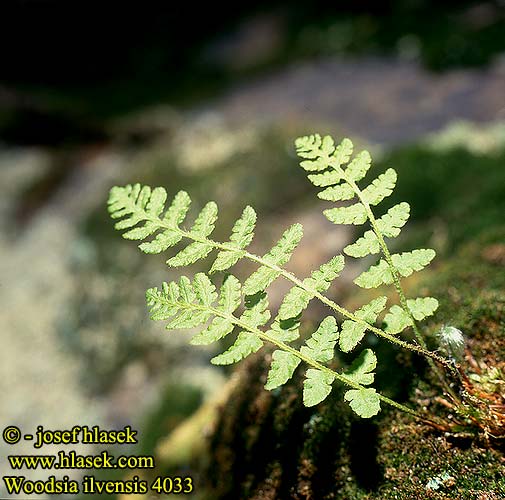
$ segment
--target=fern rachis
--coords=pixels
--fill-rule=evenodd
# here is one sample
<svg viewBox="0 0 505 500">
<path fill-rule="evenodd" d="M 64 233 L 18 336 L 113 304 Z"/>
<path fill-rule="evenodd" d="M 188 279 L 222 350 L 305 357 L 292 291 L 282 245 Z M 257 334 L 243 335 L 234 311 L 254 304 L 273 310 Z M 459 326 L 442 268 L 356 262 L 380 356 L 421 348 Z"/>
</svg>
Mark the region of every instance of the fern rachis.
<svg viewBox="0 0 505 500">
<path fill-rule="evenodd" d="M 178 193 L 165 211 L 167 195 L 164 189 L 138 185 L 112 188 L 109 200 L 109 210 L 113 218 L 121 219 L 116 225 L 117 230 L 129 229 L 123 236 L 128 239 L 143 240 L 154 237 L 138 245 L 146 253 L 160 253 L 186 239 L 191 242 L 166 262 L 173 266 L 186 266 L 206 257 L 213 251 L 218 251 L 209 273 L 226 271 L 242 259 L 248 259 L 259 265 L 258 269 L 246 279 L 243 285 L 232 275 L 226 276 L 219 294 L 207 274 L 198 273 L 192 281 L 184 277 L 177 283 L 164 284 L 161 290 L 151 289 L 146 293 L 152 319 L 169 320 L 167 328 L 201 328 L 192 340 L 192 344 L 209 344 L 239 330 L 236 341 L 229 350 L 213 359 L 216 364 L 233 363 L 260 349 L 265 341 L 276 345 L 266 387 L 272 389 L 286 383 L 302 361 L 308 365 L 304 387 L 304 403 L 311 406 L 325 399 L 334 381 L 338 380 L 351 388 L 344 394 L 354 411 L 363 417 L 370 417 L 378 413 L 380 400 L 417 416 L 416 412 L 380 394 L 368 386 L 373 382 L 376 357 L 370 349 L 364 349 L 347 371 L 338 373 L 323 364 L 332 359 L 335 344 L 347 353 L 358 345 L 367 330 L 400 346 L 423 355 L 447 368 L 453 369 L 448 360 L 427 349 L 421 337 L 418 346 L 396 337 L 405 327 L 412 327 L 419 337 L 416 322 L 433 313 L 437 305 L 435 298 L 406 299 L 399 279 L 425 267 L 433 257 L 433 250 L 420 250 L 390 255 L 383 237 L 397 237 L 408 218 L 408 204 L 401 202 L 377 220 L 370 210 L 393 192 L 397 174 L 390 168 L 362 190 L 356 184 L 366 176 L 371 160 L 368 152 L 362 152 L 350 161 L 353 145 L 347 138 L 335 148 L 332 138 L 315 136 L 299 138 L 296 144 L 302 167 L 309 172 L 309 180 L 315 185 L 323 188 L 318 197 L 329 201 L 358 200 L 355 204 L 327 209 L 324 214 L 333 222 L 360 225 L 368 221 L 372 227 L 357 242 L 346 247 L 343 251 L 356 258 L 382 251 L 384 258 L 357 278 L 356 283 L 367 288 L 393 283 L 399 293 L 400 305 L 391 306 L 385 317 L 386 325 L 384 329 L 374 325 L 386 306 L 387 297 L 378 297 L 354 312 L 349 311 L 324 295 L 333 280 L 338 277 L 344 266 L 344 256 L 336 256 L 302 281 L 284 268 L 302 237 L 302 226 L 296 224 L 287 229 L 274 247 L 261 257 L 246 250 L 253 238 L 257 215 L 251 207 L 246 207 L 234 226 L 229 241 L 222 243 L 210 239 L 217 217 L 217 205 L 211 201 L 203 208 L 190 229 L 181 227 L 189 208 L 190 198 L 184 191 Z M 288 344 L 298 337 L 298 328 L 301 314 L 315 298 L 345 319 L 339 332 L 334 316 L 328 316 L 299 350 Z M 271 321 L 265 289 L 280 276 L 294 285 L 286 295 L 277 316 Z M 240 317 L 234 314 L 243 302 L 245 307 Z"/>
</svg>

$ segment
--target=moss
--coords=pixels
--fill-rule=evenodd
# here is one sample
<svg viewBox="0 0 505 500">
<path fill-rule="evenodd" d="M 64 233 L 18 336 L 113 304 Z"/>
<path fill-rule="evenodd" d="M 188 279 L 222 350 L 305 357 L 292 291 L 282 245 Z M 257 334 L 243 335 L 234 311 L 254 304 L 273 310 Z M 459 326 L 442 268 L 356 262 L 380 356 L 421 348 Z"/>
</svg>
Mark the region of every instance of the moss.
<svg viewBox="0 0 505 500">
<path fill-rule="evenodd" d="M 505 496 L 505 479 L 503 461 L 503 454 L 498 451 L 481 447 L 475 443 L 454 441 L 450 438 L 421 425 L 415 423 L 402 415 L 394 415 L 381 430 L 378 442 L 378 451 L 379 463 L 384 475 L 383 482 L 371 498 L 383 499 L 414 498 L 447 499 L 497 499 Z M 442 476 L 445 472 L 452 478 L 436 490 L 426 488 L 430 480 Z"/>
</svg>

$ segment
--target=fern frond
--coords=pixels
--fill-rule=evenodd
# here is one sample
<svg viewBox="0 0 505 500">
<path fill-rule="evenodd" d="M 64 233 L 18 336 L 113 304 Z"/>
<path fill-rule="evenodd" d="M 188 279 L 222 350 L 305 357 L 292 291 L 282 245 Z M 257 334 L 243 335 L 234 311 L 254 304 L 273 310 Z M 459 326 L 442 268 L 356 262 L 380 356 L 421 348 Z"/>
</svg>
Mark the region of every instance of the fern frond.
<svg viewBox="0 0 505 500">
<path fill-rule="evenodd" d="M 374 371 L 377 365 L 377 359 L 375 353 L 370 349 L 364 349 L 361 353 L 354 361 L 351 365 L 348 372 L 344 375 L 350 380 L 362 385 L 371 385 L 374 381 Z"/>
<path fill-rule="evenodd" d="M 247 206 L 244 210 L 241 216 L 235 223 L 233 227 L 229 242 L 230 246 L 234 246 L 236 250 L 221 250 L 218 254 L 216 259 L 212 265 L 210 273 L 227 270 L 235 264 L 242 257 L 243 252 L 236 251 L 238 250 L 242 250 L 249 246 L 254 236 L 254 230 L 256 223 L 256 213 L 252 207 Z"/>
<path fill-rule="evenodd" d="M 397 180 L 397 174 L 395 170 L 390 167 L 385 173 L 381 174 L 369 185 L 362 191 L 362 197 L 365 202 L 371 205 L 376 205 L 392 194 Z"/>
<path fill-rule="evenodd" d="M 438 302 L 435 298 L 429 297 L 424 298 L 408 299 L 407 302 L 408 311 L 397 305 L 393 305 L 385 316 L 383 321 L 386 323 L 385 332 L 392 334 L 397 334 L 404 330 L 407 326 L 413 326 L 413 322 L 412 317 L 416 320 L 420 321 L 434 313 L 438 307 Z"/>
<path fill-rule="evenodd" d="M 265 389 L 272 390 L 283 385 L 292 378 L 295 370 L 301 362 L 300 358 L 289 352 L 278 349 L 273 352 L 271 366 L 268 374 L 267 381 L 265 385 Z"/>
<path fill-rule="evenodd" d="M 249 332 L 240 332 L 234 344 L 227 350 L 221 354 L 211 359 L 211 363 L 218 365 L 226 365 L 235 363 L 243 359 L 249 355 L 258 351 L 263 345 L 263 343 L 259 336 Z"/>
<path fill-rule="evenodd" d="M 288 262 L 294 250 L 300 241 L 303 235 L 303 230 L 301 224 L 294 224 L 284 232 L 281 238 L 277 243 L 262 259 L 272 266 L 263 265 L 248 278 L 244 284 L 244 290 L 246 294 L 253 295 L 269 286 L 281 273 L 277 268 L 282 266 Z"/>
<path fill-rule="evenodd" d="M 371 166 L 371 157 L 368 151 L 364 150 L 357 155 L 349 164 L 345 171 L 345 179 L 352 181 L 357 182 L 364 178 Z"/>
<path fill-rule="evenodd" d="M 349 206 L 335 208 L 324 210 L 324 214 L 330 222 L 332 222 L 335 224 L 349 224 L 360 225 L 367 221 L 367 215 L 365 207 L 360 203 L 356 203 Z"/>
<path fill-rule="evenodd" d="M 303 391 L 303 402 L 306 407 L 315 406 L 324 400 L 330 393 L 332 389 L 332 384 L 335 379 L 334 375 L 317 369 L 309 368 L 306 373 L 306 379 L 304 380 Z"/>
<path fill-rule="evenodd" d="M 333 185 L 318 193 L 318 197 L 323 200 L 336 202 L 349 200 L 355 197 L 355 193 L 351 186 L 347 184 L 341 184 L 339 185 Z"/>
<path fill-rule="evenodd" d="M 330 361 L 334 356 L 334 348 L 339 336 L 338 330 L 335 318 L 332 316 L 327 316 L 320 324 L 318 328 L 306 342 L 306 345 L 301 347 L 300 351 L 303 355 L 322 363 Z"/>
<path fill-rule="evenodd" d="M 429 264 L 435 256 L 435 251 L 431 249 L 420 249 L 409 252 L 404 252 L 400 254 L 395 254 L 391 255 L 392 262 L 395 270 L 402 276 L 406 277 L 411 275 L 415 271 L 419 271 Z M 354 281 L 359 286 L 363 288 L 374 288 L 384 284 L 390 284 L 394 282 L 393 273 L 394 271 L 385 259 L 381 259 L 380 262 L 358 276 Z"/>
<path fill-rule="evenodd" d="M 320 268 L 312 273 L 310 278 L 303 279 L 303 287 L 296 286 L 291 288 L 284 298 L 279 310 L 279 318 L 286 319 L 295 317 L 302 313 L 303 310 L 306 309 L 310 301 L 314 298 L 314 294 L 311 290 L 322 292 L 327 290 L 330 286 L 333 280 L 337 278 L 344 267 L 344 258 L 341 256 L 335 256 L 328 262 L 320 266 Z"/>
<path fill-rule="evenodd" d="M 384 237 L 395 237 L 399 235 L 402 228 L 408 220 L 410 213 L 410 207 L 408 203 L 402 202 L 389 209 L 386 214 L 379 218 L 376 222 L 377 227 Z M 372 230 L 367 230 L 356 242 L 345 247 L 343 252 L 353 257 L 363 257 L 369 254 L 377 254 L 380 250 L 380 244 L 376 233 Z"/>
<path fill-rule="evenodd" d="M 407 304 L 407 300 L 401 286 L 400 278 L 408 276 L 429 264 L 435 255 L 433 250 L 423 249 L 391 255 L 384 238 L 397 237 L 408 219 L 410 208 L 407 203 L 400 203 L 391 208 L 381 217 L 376 219 L 371 208 L 392 194 L 396 184 L 397 174 L 393 169 L 388 169 L 362 190 L 358 184 L 365 176 L 371 164 L 370 154 L 365 151 L 360 153 L 344 168 L 342 164 L 350 160 L 350 154 L 343 157 L 344 161 L 336 164 L 332 164 L 332 157 L 339 148 L 323 147 L 323 144 L 333 146 L 333 140 L 315 135 L 298 139 L 296 143 L 298 154 L 303 157 L 309 150 L 310 154 L 310 162 L 302 166 L 307 170 L 317 170 L 316 174 L 308 175 L 309 179 L 314 185 L 327 187 L 317 196 L 328 201 L 342 201 L 358 197 L 357 202 L 349 206 L 332 208 L 324 211 L 325 216 L 334 223 L 361 225 L 368 221 L 371 227 L 356 242 L 346 246 L 343 251 L 354 258 L 382 252 L 384 259 L 356 278 L 354 282 L 363 288 L 374 288 L 384 284 L 394 284 L 400 299 L 400 306 L 393 306 L 387 316 L 387 334 L 397 333 L 410 324 L 423 351 L 427 353 L 426 345 L 416 325 L 416 318 Z M 340 338 L 360 338 L 362 329 L 348 322 L 345 331 L 354 333 Z M 352 153 L 352 143 L 345 138 L 340 147 Z"/>
<path fill-rule="evenodd" d="M 377 415 L 380 410 L 380 397 L 374 388 L 369 388 L 348 390 L 344 395 L 344 399 L 349 402 L 352 409 L 363 418 L 369 418 Z"/>
<path fill-rule="evenodd" d="M 343 164 L 347 163 L 353 151 L 352 141 L 344 139 L 340 145 L 335 148 L 333 139 L 329 136 L 325 136 L 322 140 L 319 134 L 298 138 L 295 143 L 297 154 L 301 157 L 309 160 L 301 162 L 301 167 L 308 171 L 318 171 L 326 169 L 330 164 L 335 168 L 339 167 Z"/>
<path fill-rule="evenodd" d="M 342 325 L 341 336 L 340 334 L 339 345 L 343 352 L 348 352 L 354 348 L 364 337 L 367 327 L 367 323 L 373 323 L 376 321 L 377 317 L 384 309 L 387 301 L 386 297 L 382 296 L 372 300 L 370 303 L 363 306 L 354 313 L 356 317 L 364 321 L 365 323 L 359 322 L 352 320 L 345 320 Z"/>
</svg>

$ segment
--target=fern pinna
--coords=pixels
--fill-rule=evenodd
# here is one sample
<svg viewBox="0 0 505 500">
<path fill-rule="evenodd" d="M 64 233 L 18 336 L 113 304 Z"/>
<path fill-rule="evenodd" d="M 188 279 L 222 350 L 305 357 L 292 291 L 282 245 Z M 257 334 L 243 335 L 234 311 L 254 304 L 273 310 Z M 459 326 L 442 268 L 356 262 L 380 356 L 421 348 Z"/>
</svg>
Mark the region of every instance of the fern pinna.
<svg viewBox="0 0 505 500">
<path fill-rule="evenodd" d="M 344 253 L 355 258 L 381 253 L 383 258 L 355 279 L 356 285 L 366 288 L 394 284 L 399 296 L 399 305 L 392 305 L 383 318 L 383 329 L 376 324 L 387 303 L 387 296 L 380 296 L 351 313 L 324 294 L 344 268 L 344 256 L 338 254 L 302 280 L 283 268 L 302 239 L 302 226 L 296 223 L 287 229 L 276 244 L 262 257 L 247 251 L 254 235 L 257 213 L 248 205 L 234 225 L 228 241 L 218 242 L 210 239 L 218 216 L 218 206 L 212 201 L 206 204 L 190 227 L 183 225 L 191 200 L 186 192 L 180 191 L 166 209 L 167 193 L 161 186 L 153 189 L 138 184 L 112 188 L 108 202 L 111 217 L 119 220 L 114 227 L 119 230 L 127 230 L 123 235 L 126 239 L 145 240 L 138 247 L 145 253 L 158 254 L 183 241 L 188 245 L 166 261 L 169 266 L 188 266 L 217 251 L 208 274 L 227 271 L 241 259 L 253 261 L 259 266 L 242 284 L 236 276 L 225 274 L 219 291 L 206 273 L 197 273 L 192 280 L 183 275 L 178 282 L 163 283 L 162 287 L 147 290 L 146 296 L 152 319 L 168 321 L 167 329 L 198 328 L 190 343 L 197 345 L 210 344 L 236 332 L 236 339 L 229 349 L 212 359 L 212 363 L 221 365 L 234 363 L 257 351 L 267 342 L 275 346 L 265 388 L 271 390 L 286 383 L 302 361 L 307 365 L 303 389 L 303 401 L 306 406 L 316 405 L 328 397 L 335 379 L 348 387 L 343 397 L 358 415 L 367 418 L 379 413 L 381 401 L 416 415 L 415 411 L 380 394 L 372 386 L 377 359 L 372 349 L 364 349 L 347 370 L 338 373 L 325 365 L 333 359 L 336 343 L 343 352 L 353 351 L 368 331 L 448 367 L 448 361 L 427 349 L 416 323 L 435 312 L 438 302 L 430 297 L 406 299 L 399 280 L 427 266 L 436 254 L 432 249 L 420 249 L 393 255 L 389 251 L 384 239 L 397 237 L 409 216 L 409 204 L 400 202 L 377 219 L 371 209 L 392 193 L 396 182 L 396 172 L 390 168 L 362 189 L 357 184 L 364 179 L 371 164 L 370 154 L 364 150 L 351 160 L 353 144 L 346 138 L 337 147 L 330 136 L 313 135 L 296 140 L 296 148 L 311 183 L 322 189 L 317 196 L 331 202 L 354 200 L 352 204 L 330 208 L 323 213 L 334 224 L 369 224 L 370 228 L 354 243 L 344 247 Z M 334 315 L 327 316 L 301 348 L 295 348 L 292 343 L 298 339 L 302 313 L 313 299 L 321 301 L 343 320 L 339 329 Z M 290 281 L 293 286 L 285 296 L 276 316 L 272 320 L 266 290 L 278 277 Z M 414 328 L 417 344 L 402 340 L 397 336 L 408 327 Z"/>
</svg>

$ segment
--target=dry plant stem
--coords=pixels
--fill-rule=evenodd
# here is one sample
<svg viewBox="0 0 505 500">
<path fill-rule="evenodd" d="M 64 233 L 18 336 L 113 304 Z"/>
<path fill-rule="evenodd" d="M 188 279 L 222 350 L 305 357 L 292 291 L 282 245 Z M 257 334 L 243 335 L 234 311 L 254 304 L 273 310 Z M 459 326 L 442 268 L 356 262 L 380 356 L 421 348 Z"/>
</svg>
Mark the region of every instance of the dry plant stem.
<svg viewBox="0 0 505 500">
<path fill-rule="evenodd" d="M 306 286 L 303 282 L 287 271 L 280 267 L 270 263 L 266 260 L 258 256 L 243 250 L 242 255 L 252 261 L 274 270 L 287 280 L 310 293 L 316 298 L 336 312 L 347 318 L 365 326 L 369 330 L 379 336 L 384 338 L 397 345 L 421 355 L 428 357 L 432 364 L 436 361 L 448 369 L 452 370 L 453 368 L 447 360 L 426 348 L 426 345 L 420 346 L 403 341 L 366 322 L 339 305 L 319 292 Z M 217 249 L 237 252 L 235 248 L 224 243 L 216 242 L 212 240 L 199 238 L 190 232 L 163 222 L 161 219 L 152 217 L 145 212 L 145 219 L 158 225 L 163 228 L 177 231 L 183 236 L 189 239 L 203 243 L 207 243 Z"/>
<path fill-rule="evenodd" d="M 405 294 L 403 290 L 397 270 L 392 261 L 391 254 L 377 225 L 377 222 L 368 202 L 364 198 L 361 191 L 355 182 L 347 178 L 346 181 L 351 185 L 359 199 L 365 208 L 371 226 L 377 238 L 383 254 L 391 270 L 395 288 L 397 292 L 402 309 L 408 314 L 411 321 L 413 330 L 416 338 L 420 346 L 423 350 L 423 354 L 429 352 L 425 341 L 420 332 L 415 319 L 412 314 L 408 306 Z M 434 358 L 430 356 L 427 361 L 437 375 L 446 390 L 454 401 L 461 407 L 461 402 L 449 385 L 443 374 L 437 365 L 433 361 Z M 448 363 L 444 363 L 444 366 L 450 370 L 453 374 L 458 375 L 458 370 Z"/>
</svg>

